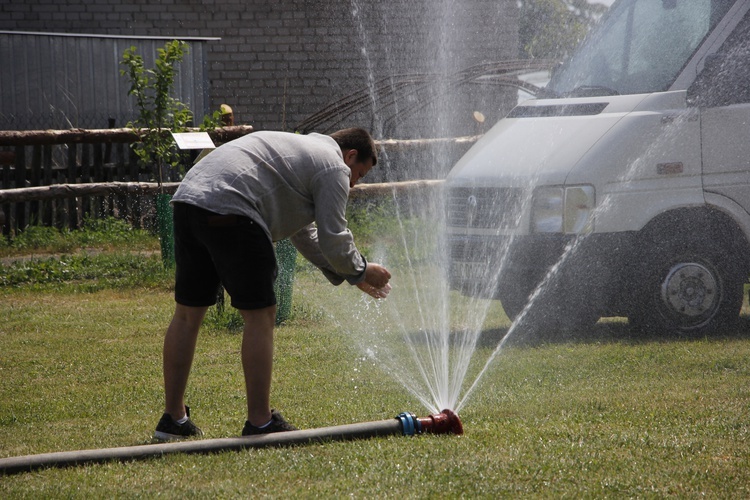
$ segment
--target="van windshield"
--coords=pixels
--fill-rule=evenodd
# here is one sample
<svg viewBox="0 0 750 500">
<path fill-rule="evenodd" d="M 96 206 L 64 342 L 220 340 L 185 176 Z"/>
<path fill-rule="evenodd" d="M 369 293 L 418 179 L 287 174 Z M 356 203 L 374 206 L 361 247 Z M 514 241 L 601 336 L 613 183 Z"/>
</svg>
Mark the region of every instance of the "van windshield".
<svg viewBox="0 0 750 500">
<path fill-rule="evenodd" d="M 555 72 L 547 88 L 557 96 L 581 96 L 647 93 L 667 90 L 703 40 L 720 19 L 724 16 L 735 0 L 623 0 L 616 3 L 568 61 Z"/>
</svg>

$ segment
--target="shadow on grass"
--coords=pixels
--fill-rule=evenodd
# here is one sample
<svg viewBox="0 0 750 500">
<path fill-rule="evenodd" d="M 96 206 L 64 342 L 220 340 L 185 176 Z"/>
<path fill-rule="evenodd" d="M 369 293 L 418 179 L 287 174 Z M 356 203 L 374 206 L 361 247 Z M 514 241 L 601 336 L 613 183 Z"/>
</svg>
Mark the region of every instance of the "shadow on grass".
<svg viewBox="0 0 750 500">
<path fill-rule="evenodd" d="M 666 332 L 644 332 L 632 328 L 624 318 L 608 318 L 601 320 L 591 327 L 578 330 L 574 332 L 530 332 L 520 328 L 516 331 L 511 332 L 511 336 L 506 340 L 506 345 L 517 347 L 536 347 L 548 344 L 607 343 L 615 343 L 634 344 L 650 342 L 680 342 L 701 341 L 707 339 L 723 340 L 728 339 L 750 339 L 750 316 L 742 316 L 734 326 L 717 331 L 709 335 L 691 336 L 683 336 Z M 483 329 L 475 347 L 480 348 L 491 349 L 496 347 L 508 333 L 509 328 L 502 328 Z M 452 345 L 458 345 L 462 340 L 462 331 L 455 330 L 450 333 L 450 341 Z M 416 344 L 424 343 L 425 336 L 423 332 L 415 332 L 410 335 L 410 341 Z"/>
<path fill-rule="evenodd" d="M 574 332 L 527 332 L 522 329 L 512 332 L 506 343 L 516 347 L 535 347 L 546 344 L 583 343 L 618 343 L 633 344 L 649 342 L 680 342 L 701 341 L 707 339 L 750 339 L 750 317 L 743 315 L 735 325 L 704 335 L 685 336 L 663 331 L 640 331 L 632 328 L 624 318 L 608 318 L 600 321 L 591 327 L 578 330 Z M 486 348 L 492 348 L 497 346 L 508 332 L 508 327 L 483 330 L 476 346 Z M 455 337 L 460 334 L 455 332 Z"/>
</svg>

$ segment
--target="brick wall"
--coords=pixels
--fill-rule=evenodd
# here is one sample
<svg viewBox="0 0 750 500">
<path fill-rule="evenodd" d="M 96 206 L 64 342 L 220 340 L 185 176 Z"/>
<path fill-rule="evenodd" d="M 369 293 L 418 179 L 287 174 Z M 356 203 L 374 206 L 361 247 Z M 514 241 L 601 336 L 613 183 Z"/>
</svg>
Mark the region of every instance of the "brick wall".
<svg viewBox="0 0 750 500">
<path fill-rule="evenodd" d="M 394 87 L 407 74 L 450 73 L 481 62 L 516 59 L 518 15 L 514 0 L 465 0 L 461 2 L 446 0 L 348 0 L 337 2 L 318 0 L 55 0 L 0 0 L 0 30 L 88 33 L 125 35 L 221 37 L 221 41 L 209 43 L 208 52 L 211 103 L 214 110 L 223 102 L 232 105 L 238 123 L 251 123 L 258 129 L 292 129 L 302 120 L 332 103 L 389 76 Z M 359 124 L 391 137 L 409 137 L 471 131 L 471 111 L 480 110 L 493 121 L 513 103 L 513 92 L 474 85 L 431 87 L 419 94 L 408 94 L 415 86 L 371 100 L 367 98 L 360 110 L 347 117 L 343 112 L 314 127 L 319 130 Z M 388 95 L 400 97 L 393 104 Z"/>
</svg>

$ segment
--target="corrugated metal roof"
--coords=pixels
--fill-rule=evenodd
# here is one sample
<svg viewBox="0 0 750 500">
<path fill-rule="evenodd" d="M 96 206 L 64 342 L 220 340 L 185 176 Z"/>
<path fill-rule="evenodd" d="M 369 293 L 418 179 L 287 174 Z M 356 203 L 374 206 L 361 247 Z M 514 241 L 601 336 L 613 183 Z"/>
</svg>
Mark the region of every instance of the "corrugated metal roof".
<svg viewBox="0 0 750 500">
<path fill-rule="evenodd" d="M 178 36 L 180 37 L 158 36 L 127 35 L 92 34 L 82 33 L 43 32 L 27 31 L 22 31 L 0 30 L 0 34 L 24 35 L 45 36 L 68 37 L 103 38 L 135 39 L 144 40 L 172 40 L 177 39 L 185 41 L 217 41 L 222 39 L 219 37 L 192 37 Z"/>
</svg>

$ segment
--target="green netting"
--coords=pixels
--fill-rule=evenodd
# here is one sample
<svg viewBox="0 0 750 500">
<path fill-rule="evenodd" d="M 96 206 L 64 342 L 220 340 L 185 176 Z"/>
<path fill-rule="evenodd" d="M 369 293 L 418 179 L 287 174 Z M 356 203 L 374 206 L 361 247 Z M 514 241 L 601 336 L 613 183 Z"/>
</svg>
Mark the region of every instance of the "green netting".
<svg viewBox="0 0 750 500">
<path fill-rule="evenodd" d="M 163 193 L 156 196 L 156 205 L 157 221 L 161 250 L 162 260 L 165 266 L 169 268 L 174 267 L 175 263 L 174 250 L 174 237 L 173 214 L 173 209 L 170 203 L 173 195 Z"/>
<path fill-rule="evenodd" d="M 288 319 L 290 316 L 292 304 L 293 285 L 295 274 L 297 253 L 296 249 L 289 240 L 282 240 L 277 242 L 275 246 L 278 268 L 278 274 L 275 286 L 275 292 L 277 299 L 277 305 L 276 324 L 279 324 Z"/>
</svg>

